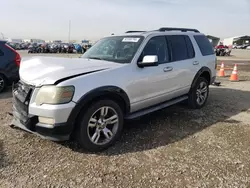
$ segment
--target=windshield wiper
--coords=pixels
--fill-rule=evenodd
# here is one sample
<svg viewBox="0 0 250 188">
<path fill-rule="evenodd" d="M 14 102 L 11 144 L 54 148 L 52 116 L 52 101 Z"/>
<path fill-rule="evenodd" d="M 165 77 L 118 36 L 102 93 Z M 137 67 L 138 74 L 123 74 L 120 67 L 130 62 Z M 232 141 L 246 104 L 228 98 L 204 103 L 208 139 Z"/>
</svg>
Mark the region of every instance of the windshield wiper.
<svg viewBox="0 0 250 188">
<path fill-rule="evenodd" d="M 103 60 L 102 58 L 96 57 L 88 57 L 88 59 Z"/>
</svg>

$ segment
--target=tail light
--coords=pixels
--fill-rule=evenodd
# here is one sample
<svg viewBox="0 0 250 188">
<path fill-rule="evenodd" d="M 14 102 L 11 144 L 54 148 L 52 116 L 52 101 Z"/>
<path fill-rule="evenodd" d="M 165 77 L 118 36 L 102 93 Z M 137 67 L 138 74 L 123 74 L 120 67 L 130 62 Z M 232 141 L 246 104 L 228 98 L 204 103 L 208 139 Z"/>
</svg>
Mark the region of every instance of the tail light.
<svg viewBox="0 0 250 188">
<path fill-rule="evenodd" d="M 14 49 L 8 45 L 6 43 L 5 46 L 15 53 L 15 62 L 18 67 L 20 66 L 21 61 L 21 57 L 19 53 Z"/>
</svg>

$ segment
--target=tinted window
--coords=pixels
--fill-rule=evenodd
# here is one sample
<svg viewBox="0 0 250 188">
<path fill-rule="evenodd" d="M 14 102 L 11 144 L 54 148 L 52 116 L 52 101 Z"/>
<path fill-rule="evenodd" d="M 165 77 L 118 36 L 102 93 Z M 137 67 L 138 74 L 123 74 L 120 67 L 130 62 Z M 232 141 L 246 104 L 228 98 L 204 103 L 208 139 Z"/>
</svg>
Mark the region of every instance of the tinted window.
<svg viewBox="0 0 250 188">
<path fill-rule="evenodd" d="M 165 36 L 158 36 L 150 39 L 146 45 L 138 61 L 142 61 L 144 56 L 149 55 L 157 55 L 158 57 L 158 62 L 160 63 L 164 63 L 169 62 L 169 56 L 166 41 Z"/>
<path fill-rule="evenodd" d="M 195 54 L 195 53 L 192 42 L 191 41 L 189 37 L 190 36 L 185 36 L 185 39 L 188 52 L 188 57 L 190 58 L 194 58 Z"/>
<path fill-rule="evenodd" d="M 202 35 L 198 35 L 194 36 L 194 37 L 198 45 L 203 56 L 210 55 L 214 54 L 214 52 L 213 48 L 211 44 L 207 38 L 206 36 Z"/>
<path fill-rule="evenodd" d="M 3 56 L 4 54 L 1 50 L 0 48 L 0 56 Z"/>
<path fill-rule="evenodd" d="M 178 61 L 182 60 L 189 59 L 189 54 L 187 48 L 185 37 L 185 36 L 174 35 L 172 36 L 167 36 L 167 38 L 171 46 L 172 54 L 172 61 Z"/>
</svg>

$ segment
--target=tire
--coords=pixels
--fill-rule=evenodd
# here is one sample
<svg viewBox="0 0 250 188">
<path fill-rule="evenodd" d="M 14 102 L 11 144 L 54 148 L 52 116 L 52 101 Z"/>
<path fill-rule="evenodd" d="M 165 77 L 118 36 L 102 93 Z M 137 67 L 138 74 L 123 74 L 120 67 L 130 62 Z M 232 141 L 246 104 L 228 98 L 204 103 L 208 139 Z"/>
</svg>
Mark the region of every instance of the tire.
<svg viewBox="0 0 250 188">
<path fill-rule="evenodd" d="M 6 82 L 7 84 L 6 78 L 2 75 L 0 73 L 0 92 L 1 94 L 2 90 L 3 92 L 6 87 Z"/>
<path fill-rule="evenodd" d="M 200 77 L 196 82 L 194 87 L 190 90 L 189 95 L 188 103 L 189 107 L 193 108 L 194 109 L 199 109 L 203 107 L 206 103 L 209 95 L 209 85 L 207 79 L 203 78 L 205 77 Z M 198 99 L 198 96 L 200 96 L 200 99 Z M 199 100 L 200 102 L 197 101 Z M 202 89 L 201 87 L 202 85 Z M 207 89 L 204 89 L 205 88 Z"/>
<path fill-rule="evenodd" d="M 115 143 L 120 137 L 123 127 L 123 113 L 121 109 L 117 103 L 111 100 L 101 100 L 91 104 L 91 105 L 88 109 L 81 112 L 77 121 L 77 127 L 78 129 L 76 133 L 76 138 L 78 143 L 85 149 L 91 152 L 99 152 L 106 149 Z M 104 116 L 104 120 L 113 117 L 117 116 L 117 118 L 112 118 L 110 124 L 101 123 L 101 112 Z M 113 123 L 113 121 L 117 123 Z M 106 132 L 106 137 L 105 135 Z"/>
</svg>

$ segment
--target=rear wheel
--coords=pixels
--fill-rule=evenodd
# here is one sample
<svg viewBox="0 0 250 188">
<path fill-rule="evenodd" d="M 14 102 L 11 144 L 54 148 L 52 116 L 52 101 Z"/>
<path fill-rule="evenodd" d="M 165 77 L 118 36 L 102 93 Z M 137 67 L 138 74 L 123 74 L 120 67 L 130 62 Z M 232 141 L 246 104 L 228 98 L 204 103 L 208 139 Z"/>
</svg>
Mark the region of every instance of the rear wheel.
<svg viewBox="0 0 250 188">
<path fill-rule="evenodd" d="M 202 108 L 206 103 L 208 98 L 209 92 L 209 85 L 207 79 L 200 77 L 197 81 L 194 87 L 190 90 L 188 102 L 190 107 L 196 109 Z"/>
<path fill-rule="evenodd" d="M 77 138 L 78 143 L 85 149 L 92 152 L 97 152 L 106 149 L 115 143 L 120 136 L 122 131 L 123 125 L 123 113 L 121 109 L 117 103 L 111 100 L 101 100 L 92 104 L 87 110 L 80 113 L 80 117 L 78 121 L 78 125 Z"/>
<path fill-rule="evenodd" d="M 4 76 L 2 75 L 0 75 L 0 94 L 6 87 L 6 80 Z"/>
</svg>

